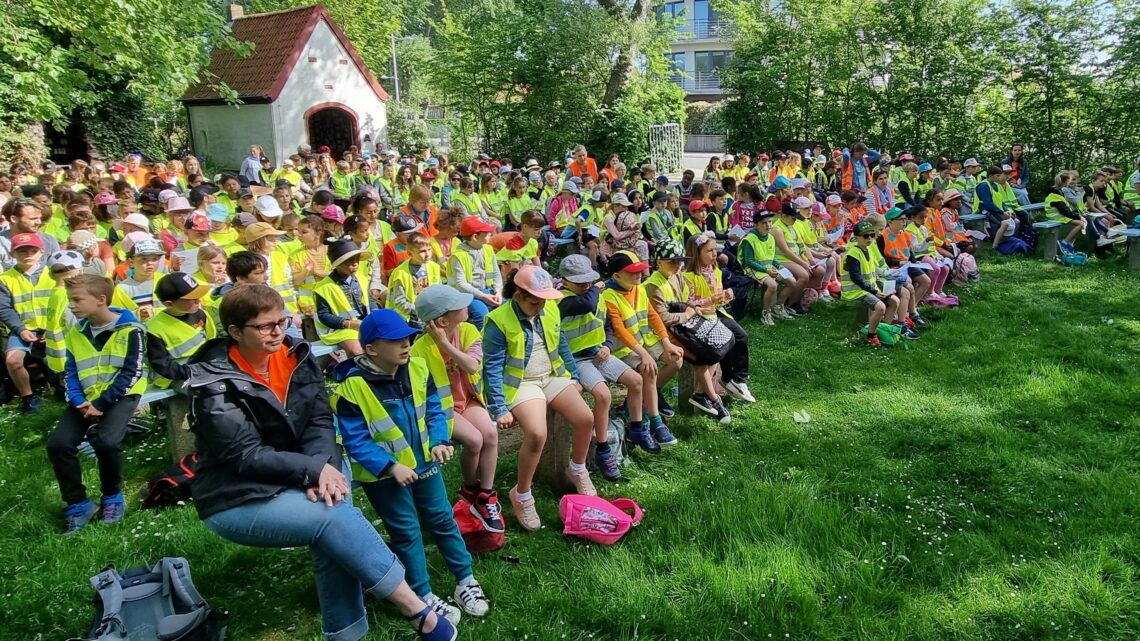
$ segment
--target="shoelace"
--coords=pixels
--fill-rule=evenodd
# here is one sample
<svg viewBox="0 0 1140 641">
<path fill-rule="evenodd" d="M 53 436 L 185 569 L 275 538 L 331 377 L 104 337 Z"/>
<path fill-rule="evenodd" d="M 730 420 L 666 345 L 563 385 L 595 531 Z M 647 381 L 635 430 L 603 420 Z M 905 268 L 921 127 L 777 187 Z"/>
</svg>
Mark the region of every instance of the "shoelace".
<svg viewBox="0 0 1140 641">
<path fill-rule="evenodd" d="M 469 585 L 461 586 L 459 593 L 459 599 L 466 602 L 475 601 L 487 601 L 484 593 L 482 590 L 480 585 L 475 584 L 473 585 Z"/>
<path fill-rule="evenodd" d="M 501 505 L 497 503 L 487 503 L 484 508 L 486 510 L 489 519 L 496 519 L 500 518 L 501 514 Z"/>
</svg>

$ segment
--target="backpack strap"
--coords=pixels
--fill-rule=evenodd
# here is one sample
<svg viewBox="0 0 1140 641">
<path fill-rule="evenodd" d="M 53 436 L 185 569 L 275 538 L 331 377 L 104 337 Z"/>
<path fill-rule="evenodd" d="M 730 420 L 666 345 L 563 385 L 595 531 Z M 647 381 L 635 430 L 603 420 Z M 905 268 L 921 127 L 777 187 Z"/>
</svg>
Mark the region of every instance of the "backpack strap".
<svg viewBox="0 0 1140 641">
<path fill-rule="evenodd" d="M 193 585 L 190 575 L 188 561 L 181 557 L 164 557 L 159 563 L 164 580 L 164 593 L 172 593 L 180 601 L 197 609 L 202 609 L 207 607 L 206 603 Z"/>
<path fill-rule="evenodd" d="M 89 580 L 96 591 L 102 604 L 102 617 L 95 635 L 96 639 L 109 638 L 110 634 L 115 634 L 117 638 L 126 638 L 127 631 L 121 615 L 123 599 L 122 579 L 113 566 L 109 566 Z"/>
<path fill-rule="evenodd" d="M 632 512 L 632 525 L 636 526 L 643 520 L 643 510 L 636 502 L 631 499 L 625 498 L 617 498 L 610 502 L 615 507 L 626 512 Z"/>
</svg>

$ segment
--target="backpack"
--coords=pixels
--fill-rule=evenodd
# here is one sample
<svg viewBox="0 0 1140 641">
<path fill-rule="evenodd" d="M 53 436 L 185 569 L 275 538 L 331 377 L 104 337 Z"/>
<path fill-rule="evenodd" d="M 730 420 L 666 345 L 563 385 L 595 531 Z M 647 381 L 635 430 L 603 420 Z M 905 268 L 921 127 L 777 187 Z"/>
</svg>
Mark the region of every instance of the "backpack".
<svg viewBox="0 0 1140 641">
<path fill-rule="evenodd" d="M 966 252 L 961 252 L 954 260 L 952 271 L 952 278 L 951 283 L 956 286 L 963 285 L 973 279 L 978 279 L 980 275 L 974 256 Z"/>
<path fill-rule="evenodd" d="M 467 549 L 472 554 L 477 554 L 494 551 L 501 548 L 505 542 L 505 532 L 496 533 L 487 530 L 480 519 L 471 512 L 471 504 L 464 499 L 460 499 L 453 507 L 453 515 Z"/>
<path fill-rule="evenodd" d="M 180 557 L 164 557 L 152 567 L 135 568 L 120 574 L 111 565 L 89 580 L 97 593 L 95 601 L 96 613 L 92 626 L 85 641 L 223 641 L 226 629 L 211 620 L 211 610 L 191 582 L 188 560 Z"/>
<path fill-rule="evenodd" d="M 179 462 L 152 479 L 148 484 L 142 504 L 143 508 L 154 508 L 174 505 L 190 498 L 191 494 L 190 486 L 196 475 L 196 470 L 199 460 L 195 452 L 182 457 Z"/>
<path fill-rule="evenodd" d="M 885 346 L 892 346 L 898 343 L 901 339 L 901 327 L 885 322 L 880 322 L 877 328 L 876 333 L 881 343 Z M 865 336 L 869 334 L 869 325 L 864 325 L 860 331 Z"/>
<path fill-rule="evenodd" d="M 1088 264 L 1088 256 L 1085 252 L 1071 251 L 1066 251 L 1066 247 L 1062 242 L 1058 241 L 1058 252 L 1056 256 L 1057 261 L 1066 266 L 1082 266 Z"/>
<path fill-rule="evenodd" d="M 600 497 L 575 494 L 569 494 L 562 497 L 559 507 L 560 517 L 564 524 L 564 534 L 607 545 L 615 543 L 619 540 L 633 527 L 639 524 L 643 517 L 643 511 L 634 500 L 623 498 L 616 499 L 612 502 Z M 625 512 L 632 511 L 632 516 Z"/>
</svg>

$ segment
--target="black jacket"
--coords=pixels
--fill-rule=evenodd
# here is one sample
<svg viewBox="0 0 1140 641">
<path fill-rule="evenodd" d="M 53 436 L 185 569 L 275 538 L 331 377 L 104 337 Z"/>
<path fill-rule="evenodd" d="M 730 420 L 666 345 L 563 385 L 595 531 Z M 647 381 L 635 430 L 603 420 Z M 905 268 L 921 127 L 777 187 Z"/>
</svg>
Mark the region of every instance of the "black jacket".
<svg viewBox="0 0 1140 641">
<path fill-rule="evenodd" d="M 255 500 L 272 497 L 289 488 L 307 488 L 315 485 L 325 464 L 339 465 L 340 451 L 336 443 L 333 417 L 324 386 L 324 378 L 306 342 L 292 344 L 292 339 L 285 337 L 290 350 L 297 358 L 297 365 L 290 381 L 284 408 L 271 390 L 239 369 L 229 358 L 228 351 L 233 342 L 226 336 L 207 342 L 191 359 L 189 385 L 192 402 L 190 424 L 197 437 L 199 464 L 192 491 L 200 518 Z"/>
</svg>

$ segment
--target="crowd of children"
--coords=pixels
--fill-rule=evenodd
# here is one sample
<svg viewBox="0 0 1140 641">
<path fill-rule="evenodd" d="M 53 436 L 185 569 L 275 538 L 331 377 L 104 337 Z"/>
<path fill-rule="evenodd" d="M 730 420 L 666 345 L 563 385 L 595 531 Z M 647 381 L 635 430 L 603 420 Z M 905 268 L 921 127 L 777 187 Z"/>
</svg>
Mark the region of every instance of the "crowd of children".
<svg viewBox="0 0 1140 641">
<path fill-rule="evenodd" d="M 600 171 L 584 148 L 544 166 L 531 156 L 517 166 L 480 154 L 470 165 L 451 165 L 446 156 L 344 153 L 340 159 L 304 148 L 275 170 L 255 144 L 240 174 L 206 178 L 194 157 L 146 166 L 134 155 L 121 164 L 75 161 L 66 169 L 47 164 L 38 176 L 19 166 L 0 176 L 3 228 L 0 235 L 0 321 L 7 329 L 5 360 L 11 386 L 27 414 L 40 410 L 37 379 L 61 389 L 66 408 L 46 447 L 60 485 L 69 535 L 97 517 L 110 524 L 124 518 L 122 437 L 146 387 L 180 389 L 193 372 L 190 361 L 205 343 L 227 333 L 218 310 L 223 300 L 243 285 L 267 285 L 279 293 L 285 313 L 280 323 L 257 331 L 335 347 L 332 404 L 345 450 L 370 502 L 382 517 L 413 590 L 441 616 L 458 621 L 459 610 L 431 593 L 422 548 L 421 519 L 432 534 L 458 584 L 455 601 L 474 617 L 488 611 L 437 469 L 459 450 L 460 494 L 487 532 L 503 533 L 506 527 L 496 488 L 498 430 L 517 425 L 523 433 L 516 483 L 508 493 L 516 521 L 526 531 L 542 527 L 531 488 L 547 436 L 548 411 L 563 416 L 573 429 L 565 476 L 579 494 L 596 494 L 587 462 L 609 481 L 622 478 L 608 434 L 613 416 L 624 419 L 624 447 L 654 454 L 679 442 L 665 422 L 674 415 L 667 386 L 686 361 L 693 369 L 693 394 L 676 400 L 724 424 L 731 420 L 726 399 L 750 404 L 748 335 L 739 322 L 753 314 L 763 326 L 795 320 L 817 303 L 841 299 L 866 308 L 865 342 L 874 346 L 920 335 L 923 306 L 958 306 L 946 285 L 979 277 L 973 255 L 983 240 L 1004 253 L 1027 252 L 1035 241 L 1023 195 L 1013 190 L 1011 165 L 984 167 L 976 159 L 920 161 L 905 153 L 894 160 L 857 143 L 828 157 L 820 151 L 713 157 L 701 176 L 687 169 L 675 185 L 650 163 L 629 167 L 613 156 Z M 1092 233 L 1099 254 L 1109 253 L 1140 200 L 1140 170 L 1122 183 L 1123 172 L 1106 166 L 1081 187 L 1076 172 L 1062 172 L 1045 197 L 1044 218 L 1066 224 L 1065 243 Z M 77 449 L 92 425 L 102 487 L 97 505 L 82 484 Z M 963 216 L 984 215 L 980 229 L 967 229 Z M 616 407 L 610 385 L 624 387 L 625 401 Z"/>
</svg>

